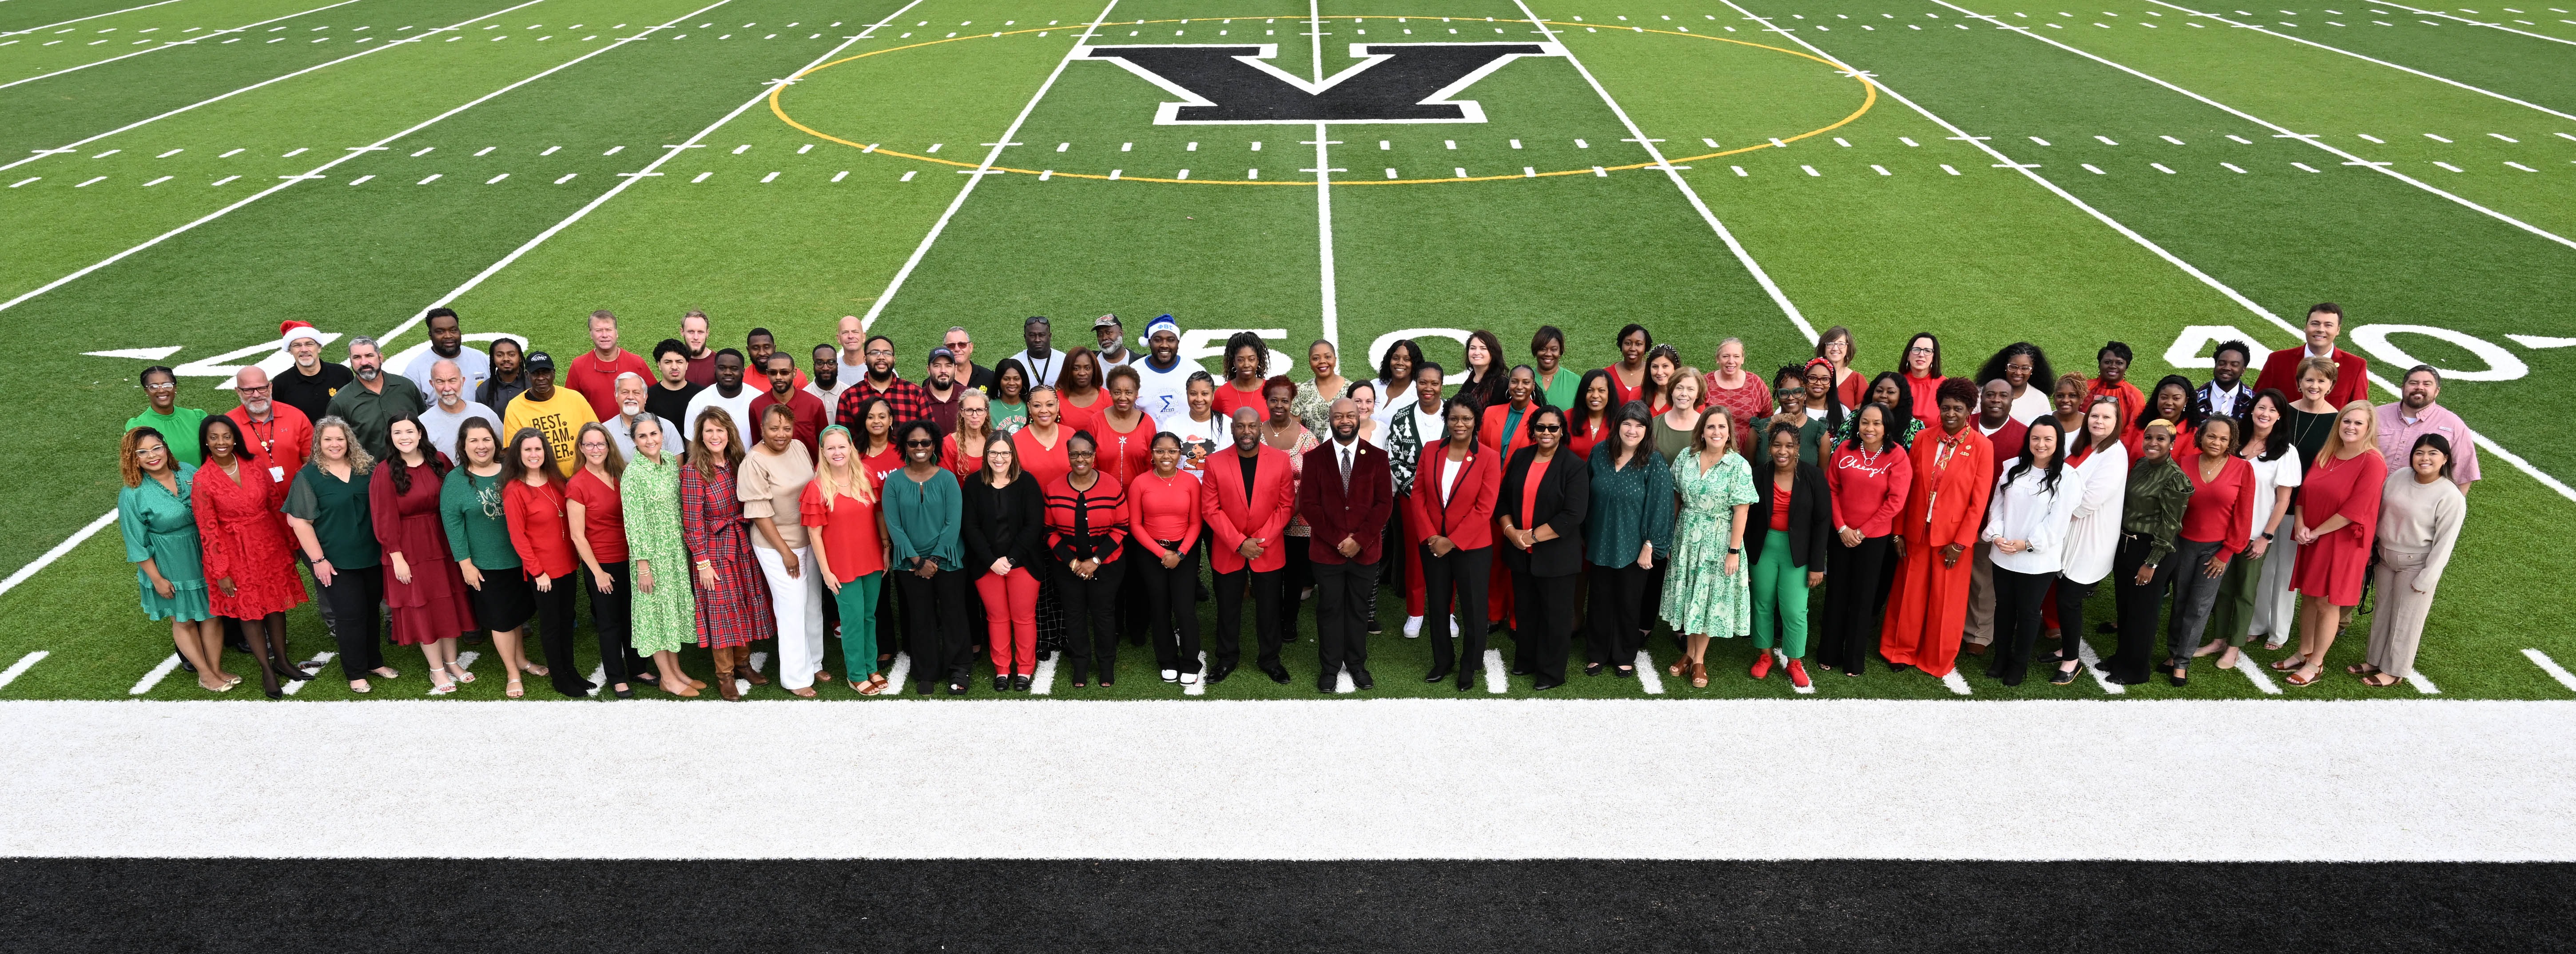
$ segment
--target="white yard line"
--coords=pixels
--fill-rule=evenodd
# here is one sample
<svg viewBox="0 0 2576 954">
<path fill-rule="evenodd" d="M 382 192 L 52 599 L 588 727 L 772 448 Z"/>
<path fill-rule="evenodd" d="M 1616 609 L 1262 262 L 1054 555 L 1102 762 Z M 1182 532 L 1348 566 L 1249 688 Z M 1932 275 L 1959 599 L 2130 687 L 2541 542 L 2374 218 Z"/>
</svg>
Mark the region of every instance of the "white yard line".
<svg viewBox="0 0 2576 954">
<path fill-rule="evenodd" d="M 1665 695 L 1661 674 L 1657 669 L 1650 650 L 1641 647 L 1632 663 L 1644 693 L 1648 695 Z"/>
<path fill-rule="evenodd" d="M 1 172 L 50 155 L 78 149 L 90 143 L 276 83 L 385 50 L 417 42 L 428 34 L 455 30 L 463 26 L 530 6 L 544 0 L 527 0 L 527 2 L 429 31 L 423 34 L 392 41 L 380 46 L 368 47 L 360 52 L 268 79 L 72 142 L 53 150 L 40 150 L 29 156 L 0 166 Z"/>
<path fill-rule="evenodd" d="M 1975 12 L 1945 0 L 1929 1 L 1974 18 L 1986 21 L 2121 71 L 2252 123 L 2274 130 L 2277 138 L 2295 139 L 2338 157 L 2346 163 L 2381 173 L 2527 232 L 2575 250 L 2576 241 L 2547 231 L 2397 171 L 2392 165 L 2370 163 L 2354 154 L 2327 143 L 2319 135 L 2295 133 L 2290 129 L 2130 67 L 1995 17 Z"/>
<path fill-rule="evenodd" d="M 766 98 L 769 92 L 765 89 L 679 145 L 665 146 L 663 154 L 637 172 L 619 174 L 619 182 L 562 220 L 533 237 L 458 287 L 422 308 L 379 340 L 388 344 L 423 321 L 430 310 L 448 305 L 566 228 L 579 221 L 642 178 L 662 175 L 656 170 Z M 799 72 L 826 62 L 922 1 L 914 0 L 800 68 Z M 670 22 L 676 23 L 698 14 L 693 13 Z"/>
<path fill-rule="evenodd" d="M 343 154 L 298 176 L 280 176 L 281 182 L 206 215 L 0 304 L 1 312 L 191 230 L 302 181 L 321 177 L 323 172 L 372 151 L 384 149 L 390 143 L 526 85 L 732 1 L 718 0 L 705 7 L 626 37 L 512 83 L 379 140 L 366 147 L 346 147 Z"/>
<path fill-rule="evenodd" d="M 297 669 L 309 667 L 313 668 L 318 678 L 321 667 L 337 656 L 337 652 L 325 651 L 318 654 Z M 282 694 L 291 695 L 299 693 L 309 680 L 291 680 L 282 685 Z"/>
<path fill-rule="evenodd" d="M 120 10 L 101 13 L 14 31 L 0 31 L 0 37 L 33 34 L 44 30 L 90 20 L 178 2 L 180 0 L 158 0 L 158 1 Z"/>
<path fill-rule="evenodd" d="M 1051 695 L 1056 670 L 1059 662 L 1059 656 L 1051 653 L 1048 657 L 1039 661 L 1035 671 L 1031 676 L 1031 687 L 1029 691 L 1032 695 Z"/>
<path fill-rule="evenodd" d="M 2249 654 L 2239 651 L 2237 664 L 2233 668 L 2242 673 L 2264 695 L 2282 695 L 2282 689 L 2271 680 L 2266 671 L 2266 666 Z"/>
<path fill-rule="evenodd" d="M 1485 687 L 1489 694 L 1503 694 L 1509 692 L 1508 671 L 1499 649 L 1487 649 L 1482 662 Z"/>
<path fill-rule="evenodd" d="M 2048 191 L 2282 331 L 2293 340 L 2302 340 L 2305 331 L 2104 213 L 2034 171 L 2036 165 L 2020 163 L 1993 147 L 1987 140 L 1970 134 L 1890 87 L 1884 80 L 1873 77 L 1869 81 L 1880 91 L 1951 133 L 1951 138 L 1967 143 L 1996 160 L 1996 168 L 2011 168 Z M 2480 433 L 2472 432 L 2478 447 L 2506 461 L 2571 502 L 2576 502 L 2576 488 L 2545 472 Z M 1847 70 L 1858 70 L 1793 32 L 1773 27 L 1770 18 L 1758 16 L 1731 0 L 1721 0 L 1741 14 Z M 2400 393 L 2396 386 L 2373 372 L 2369 376 L 2372 383 L 2394 396 Z M 1954 5 L 1952 9 L 1978 16 Z M 2387 173 L 2386 167 L 2370 166 Z M 2305 140 L 2318 145 L 2312 136 Z M 1944 0 L 1932 0 L 1950 7 Z"/>
<path fill-rule="evenodd" d="M 1967 696 L 1972 694 L 1968 684 L 1956 668 L 1941 677 L 1942 684 L 1955 695 Z"/>
<path fill-rule="evenodd" d="M 2557 43 L 2576 45 L 2576 41 L 2548 35 L 2518 30 L 2495 23 L 2490 23 L 2472 20 L 2436 10 L 2429 10 L 2396 3 L 2386 3 L 2418 14 L 2436 16 L 2467 24 L 2497 29 L 2507 32 Z M 2374 0 L 2374 2 L 2385 2 L 2385 0 Z"/>
<path fill-rule="evenodd" d="M 179 654 L 173 652 L 134 684 L 129 690 L 129 695 L 139 696 L 148 693 L 167 676 L 178 668 L 182 660 Z"/>
<path fill-rule="evenodd" d="M 1749 274 L 1810 342 L 1817 340 L 1817 333 L 1796 306 L 1720 220 L 1655 144 L 1630 117 L 1566 44 L 1521 0 L 1512 0 L 1531 24 L 1565 51 L 1567 62 L 1572 65 L 1654 162 L 1654 167 L 1663 171 Z"/>
<path fill-rule="evenodd" d="M 1208 669 L 1206 655 L 1203 651 L 1198 654 L 1200 669 L 1198 680 L 1187 684 L 1183 687 L 1183 691 L 1186 696 L 1201 696 L 1205 694 L 1206 688 L 1206 673 Z M 5 685 L 4 681 L 0 685 Z"/>
<path fill-rule="evenodd" d="M 1775 647 L 1771 652 L 1779 668 L 1784 669 L 1783 678 L 1786 678 L 1785 670 L 1789 660 L 1784 651 Z M 1810 684 L 1806 686 L 1798 686 L 1792 683 L 1793 692 L 1802 695 L 1812 694 L 1816 691 L 1813 685 L 1812 677 L 1810 677 Z"/>
<path fill-rule="evenodd" d="M 597 697 L 605 687 L 606 674 L 604 664 L 598 664 L 587 679 L 593 685 L 585 694 L 590 697 Z"/>
<path fill-rule="evenodd" d="M 339 0 L 333 3 L 299 12 L 200 35 L 188 40 L 172 41 L 130 53 L 77 65 L 27 78 L 0 84 L 0 89 L 62 75 L 96 66 L 179 46 L 193 44 L 200 40 L 228 33 L 232 33 L 353 3 L 359 0 Z"/>
<path fill-rule="evenodd" d="M 36 664 L 49 656 L 49 650 L 35 650 L 24 655 L 4 671 L 0 671 L 0 688 L 4 688 L 13 682 Z"/>
<path fill-rule="evenodd" d="M 1331 342 L 1337 354 L 1340 348 L 1338 337 L 1338 312 L 1337 267 L 1334 249 L 1330 174 L 1334 171 L 1330 164 L 1328 150 L 1331 144 L 1328 123 L 1315 123 L 1315 176 L 1318 230 L 1320 320 L 1323 340 Z M 1319 0 L 1310 0 L 1309 37 L 1312 69 L 1316 84 L 1320 87 L 1325 77 L 1322 48 L 1324 44 Z"/>
<path fill-rule="evenodd" d="M 2077 636 L 2061 632 L 2062 637 L 2072 639 L 2076 647 L 2080 664 L 2091 675 L 2106 694 L 2125 695 L 2127 686 L 2110 681 L 2098 655 L 2089 644 Z"/>
<path fill-rule="evenodd" d="M 2414 674 L 2407 680 L 2408 684 L 2414 686 L 2421 695 L 2439 695 L 2441 690 L 2423 675 L 2419 667 Z"/>
<path fill-rule="evenodd" d="M 2539 649 L 2526 647 L 2522 652 L 2531 662 L 2568 690 L 2576 693 L 2576 673 L 2572 673 Z"/>
<path fill-rule="evenodd" d="M 995 174 L 991 168 L 1053 84 L 1119 1 L 1111 0 L 1090 22 L 1002 134 L 991 146 L 981 163 L 974 170 L 967 170 L 968 180 L 862 317 L 863 329 L 869 328 L 901 289 L 905 282 L 943 232 L 946 226 L 986 176 Z"/>
<path fill-rule="evenodd" d="M 2196 16 L 2205 17 L 2236 27 L 2253 29 L 2262 33 L 2394 69 L 2565 119 L 2576 120 L 2576 116 L 2430 73 L 2356 53 L 2296 36 L 2272 31 L 2258 24 L 2238 21 L 2216 14 L 2202 12 L 2163 0 L 2149 0 L 2149 2 Z"/>
<path fill-rule="evenodd" d="M 13 572 L 4 580 L 0 580 L 0 594 L 4 594 L 65 555 L 92 536 L 117 522 L 118 512 L 112 509 L 47 551 L 35 560 Z"/>
<path fill-rule="evenodd" d="M 908 653 L 898 651 L 890 663 L 886 671 L 888 682 L 885 688 L 880 691 L 879 698 L 899 697 L 903 690 L 911 670 L 911 663 Z"/>
</svg>

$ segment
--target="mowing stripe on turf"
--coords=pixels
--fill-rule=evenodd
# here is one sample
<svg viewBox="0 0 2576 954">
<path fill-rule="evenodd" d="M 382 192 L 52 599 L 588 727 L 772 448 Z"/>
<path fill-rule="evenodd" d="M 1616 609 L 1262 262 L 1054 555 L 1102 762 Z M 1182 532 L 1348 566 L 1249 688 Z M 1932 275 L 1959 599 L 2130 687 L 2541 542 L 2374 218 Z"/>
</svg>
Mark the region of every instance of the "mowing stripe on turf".
<svg viewBox="0 0 2576 954">
<path fill-rule="evenodd" d="M 1566 47 L 1565 58 L 1629 131 L 1630 136 L 1652 157 L 1655 167 L 1663 172 L 1781 310 L 1811 343 L 1819 335 L 1792 302 L 1665 157 L 1652 139 L 1635 123 L 1574 53 L 1570 47 Z M 1553 29 L 1540 19 L 1523 0 L 1512 0 L 1526 18 L 1552 41 L 1563 45 Z"/>
<path fill-rule="evenodd" d="M 29 34 L 43 30 L 113 15 L 179 2 L 179 0 L 158 0 L 158 2 L 144 4 L 139 6 L 113 11 L 12 31 L 0 32 L 0 37 Z"/>
<path fill-rule="evenodd" d="M 1 172 L 28 163 L 52 154 L 72 152 L 90 143 L 279 82 L 405 44 L 418 42 L 428 34 L 455 30 L 469 24 L 531 6 L 545 0 L 526 0 L 517 5 L 428 31 L 422 35 L 387 42 L 352 55 L 324 62 L 265 80 L 75 141 L 56 149 L 38 151 L 28 157 L 0 166 Z"/>
<path fill-rule="evenodd" d="M 423 321 L 430 310 L 449 305 L 547 240 L 578 221 L 643 178 L 661 175 L 658 167 L 701 143 L 703 139 L 769 97 L 771 92 L 764 90 L 676 146 L 665 146 L 663 153 L 636 173 L 620 173 L 616 184 L 568 216 L 536 235 L 459 286 L 424 307 L 384 335 L 381 340 L 391 342 Z M 771 88 L 793 83 L 794 77 L 832 58 L 921 2 L 912 1 L 818 57 L 804 69 L 768 84 Z"/>
<path fill-rule="evenodd" d="M 168 42 L 131 53 L 90 62 L 18 80 L 0 84 L 2 89 L 66 74 L 179 46 L 191 45 L 202 39 L 229 33 L 241 32 L 254 27 L 302 16 L 353 3 L 359 0 L 339 0 L 335 2 L 295 13 L 212 32 L 197 38 Z"/>
<path fill-rule="evenodd" d="M 1111 1 L 1084 26 L 1084 31 L 997 140 L 948 206 L 862 317 L 862 330 L 872 326 L 981 181 L 993 172 L 991 167 L 1066 67 L 1120 0 Z"/>
<path fill-rule="evenodd" d="M 2387 3 L 2387 0 L 2375 0 L 2380 2 L 2419 14 L 2440 17 L 2462 23 L 2495 29 L 2510 33 L 2563 44 L 2576 45 L 2576 40 L 2572 40 L 2505 27 L 2501 24 L 2479 21 L 2457 16 L 2441 11 L 2418 8 L 2398 3 Z"/>
<path fill-rule="evenodd" d="M 2208 17 L 2231 26 L 2252 29 L 2269 36 L 2277 37 L 2401 71 L 2565 119 L 2576 120 L 2576 116 L 2472 85 L 2405 66 L 2287 34 L 2274 31 L 2257 24 L 2237 21 L 2220 15 L 2198 11 L 2163 0 L 2148 0 L 2148 2 L 2186 12 L 2194 16 Z"/>
</svg>

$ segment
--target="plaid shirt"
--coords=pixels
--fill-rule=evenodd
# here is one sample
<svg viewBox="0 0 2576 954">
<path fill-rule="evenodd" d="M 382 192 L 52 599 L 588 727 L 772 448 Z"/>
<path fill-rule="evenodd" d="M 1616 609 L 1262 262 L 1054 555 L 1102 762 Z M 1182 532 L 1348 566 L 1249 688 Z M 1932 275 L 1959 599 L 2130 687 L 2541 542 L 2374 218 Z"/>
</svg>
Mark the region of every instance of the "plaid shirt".
<svg viewBox="0 0 2576 954">
<path fill-rule="evenodd" d="M 859 380 L 844 388 L 837 403 L 833 417 L 835 422 L 850 429 L 854 433 L 864 433 L 862 411 L 864 403 L 881 395 L 888 400 L 897 423 L 926 419 L 931 416 L 932 401 L 924 388 L 896 376 L 889 387 L 880 391 L 863 375 Z"/>
</svg>

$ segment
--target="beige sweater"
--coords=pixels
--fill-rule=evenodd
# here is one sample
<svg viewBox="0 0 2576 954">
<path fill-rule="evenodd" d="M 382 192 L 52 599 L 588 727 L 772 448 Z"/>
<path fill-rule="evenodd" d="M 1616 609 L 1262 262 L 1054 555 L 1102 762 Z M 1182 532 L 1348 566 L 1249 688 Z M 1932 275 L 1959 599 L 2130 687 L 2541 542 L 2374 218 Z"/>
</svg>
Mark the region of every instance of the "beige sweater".
<svg viewBox="0 0 2576 954">
<path fill-rule="evenodd" d="M 2450 480 L 2437 480 L 2431 484 L 2418 483 L 2411 469 L 2392 474 L 2383 489 L 2383 501 L 2376 535 L 2382 550 L 2427 555 L 2426 562 L 2414 585 L 2418 592 L 2432 592 L 2450 556 L 2465 516 L 2465 496 Z"/>
<path fill-rule="evenodd" d="M 745 519 L 771 518 L 788 550 L 804 549 L 808 543 L 807 532 L 801 521 L 800 502 L 804 488 L 816 476 L 810 455 L 802 441 L 793 441 L 786 452 L 772 456 L 763 445 L 756 445 L 746 454 L 738 472 L 738 498 L 743 502 Z M 750 534 L 755 548 L 771 549 L 767 536 L 754 529 Z"/>
</svg>

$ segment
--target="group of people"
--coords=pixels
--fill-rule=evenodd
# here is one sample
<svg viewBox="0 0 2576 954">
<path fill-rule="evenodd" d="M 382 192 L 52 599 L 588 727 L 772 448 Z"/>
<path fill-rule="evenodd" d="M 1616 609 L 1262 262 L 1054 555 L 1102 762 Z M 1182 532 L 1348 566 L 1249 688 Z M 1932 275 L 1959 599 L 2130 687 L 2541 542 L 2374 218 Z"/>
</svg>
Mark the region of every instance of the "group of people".
<svg viewBox="0 0 2576 954">
<path fill-rule="evenodd" d="M 1406 637 L 1431 640 L 1427 682 L 1472 686 L 1492 634 L 1509 633 L 1511 671 L 1547 691 L 1582 673 L 1633 678 L 1658 620 L 1680 641 L 1667 673 L 1706 687 L 1712 640 L 1748 638 L 1747 675 L 1811 685 L 1808 663 L 1859 678 L 1871 659 L 1946 677 L 1964 649 L 2010 686 L 2037 666 L 2064 685 L 2084 667 L 2084 601 L 2107 576 L 2117 596 L 2105 680 L 2183 684 L 2200 656 L 2231 668 L 2260 636 L 2293 686 L 2312 684 L 2367 586 L 2378 592 L 2365 661 L 2346 670 L 2374 687 L 2405 681 L 2478 471 L 2468 427 L 2439 403 L 2439 371 L 2408 369 L 2398 402 L 2368 404 L 2365 361 L 2336 347 L 2342 312 L 2329 302 L 2309 311 L 2305 344 L 2269 354 L 2250 385 L 2251 347 L 2220 343 L 2208 383 L 2168 375 L 2145 392 L 2128 380 L 2129 346 L 2105 343 L 2091 375 L 2057 374 L 2036 345 L 2008 345 L 1969 377 L 1945 375 L 1938 336 L 1914 334 L 1890 371 L 1861 373 L 1853 334 L 1837 326 L 1765 381 L 1731 337 L 1703 372 L 1638 324 L 1618 330 L 1614 361 L 1574 371 L 1562 330 L 1542 326 L 1517 365 L 1490 331 L 1472 332 L 1446 367 L 1414 339 L 1387 346 L 1371 377 L 1349 378 L 1332 342 L 1309 346 L 1303 382 L 1275 372 L 1268 342 L 1249 331 L 1227 339 L 1217 375 L 1184 358 L 1173 317 L 1154 318 L 1132 348 L 1115 314 L 1093 321 L 1094 345 L 1056 351 L 1048 318 L 1027 319 L 1019 349 L 985 367 L 966 329 L 952 327 L 908 381 L 895 342 L 850 316 L 802 362 L 754 328 L 741 349 L 709 347 L 709 318 L 694 311 L 647 358 L 624 349 L 617 317 L 593 312 L 587 350 L 565 362 L 504 336 L 475 352 L 451 309 L 427 315 L 430 344 L 397 373 L 370 338 L 350 338 L 346 366 L 320 360 L 325 337 L 301 321 L 282 326 L 283 371 L 241 370 L 237 407 L 217 415 L 182 407 L 170 368 L 141 372 L 150 408 L 127 423 L 118 514 L 147 615 L 170 622 L 179 653 L 206 691 L 231 690 L 227 644 L 252 654 L 265 690 L 312 676 L 288 649 L 284 615 L 316 592 L 352 692 L 395 677 L 381 642 L 420 647 L 436 695 L 471 681 L 458 641 L 489 639 L 514 698 L 537 676 L 565 695 L 632 696 L 637 682 L 679 697 L 768 683 L 750 648 L 771 643 L 782 689 L 807 698 L 832 681 L 825 640 L 841 639 L 842 683 L 861 696 L 886 692 L 898 648 L 920 693 L 967 694 L 980 658 L 996 691 L 1027 691 L 1042 658 L 1074 689 L 1114 685 L 1121 643 L 1149 647 L 1164 682 L 1220 682 L 1238 670 L 1248 608 L 1258 670 L 1283 685 L 1304 604 L 1313 603 L 1317 690 L 1368 689 L 1381 585 L 1399 591 Z M 584 678 L 573 662 L 580 594 L 586 594 L 605 686 Z M 690 644 L 711 650 L 709 680 L 689 675 L 678 656 Z M 1214 598 L 1215 630 L 1202 638 L 1197 603 Z"/>
</svg>

